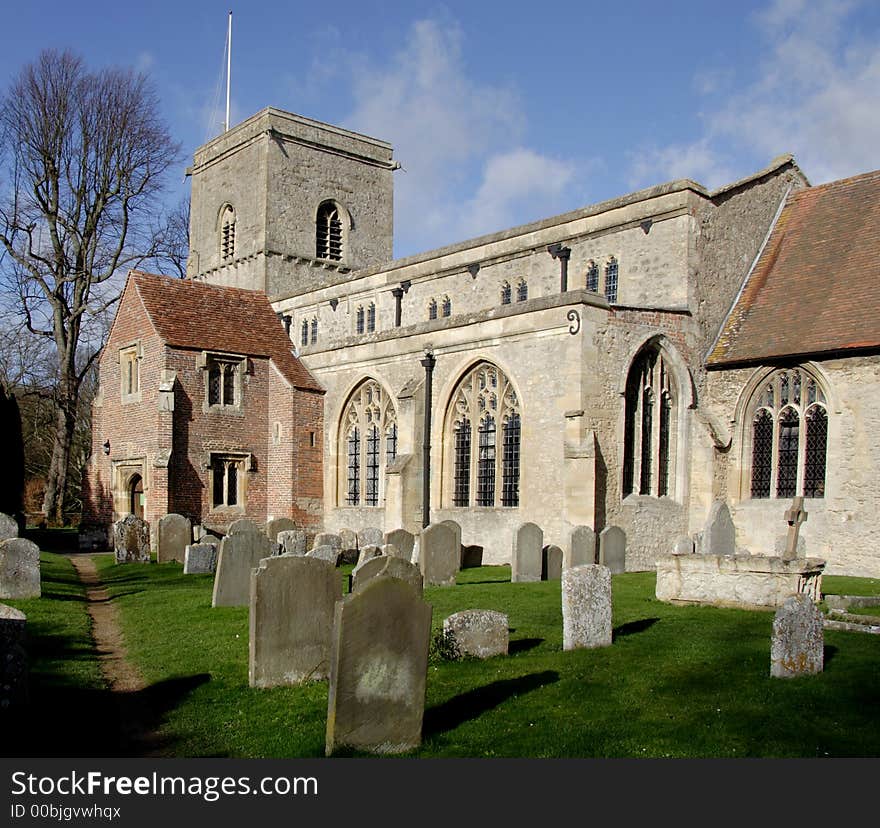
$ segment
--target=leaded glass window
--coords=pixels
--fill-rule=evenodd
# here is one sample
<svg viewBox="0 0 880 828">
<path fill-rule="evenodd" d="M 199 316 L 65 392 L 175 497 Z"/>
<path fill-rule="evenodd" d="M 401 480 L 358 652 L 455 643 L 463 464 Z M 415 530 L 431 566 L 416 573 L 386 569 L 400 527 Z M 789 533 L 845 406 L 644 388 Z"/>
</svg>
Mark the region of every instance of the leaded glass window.
<svg viewBox="0 0 880 828">
<path fill-rule="evenodd" d="M 356 309 L 356 334 L 363 334 L 365 329 L 365 317 L 364 308 L 361 306 Z"/>
<path fill-rule="evenodd" d="M 209 406 L 236 406 L 238 393 L 238 376 L 241 366 L 241 360 L 229 359 L 220 359 L 209 355 L 207 362 L 207 397 Z"/>
<path fill-rule="evenodd" d="M 213 508 L 236 507 L 244 505 L 244 499 L 241 485 L 245 463 L 245 458 L 241 456 L 225 456 L 217 454 L 211 457 L 211 500 Z"/>
<path fill-rule="evenodd" d="M 438 305 L 436 300 L 432 298 L 428 304 L 428 320 L 436 320 L 438 317 Z"/>
<path fill-rule="evenodd" d="M 510 285 L 508 282 L 504 282 L 501 287 L 501 304 L 506 305 L 511 304 L 512 296 L 512 290 Z"/>
<path fill-rule="evenodd" d="M 598 292 L 599 286 L 599 270 L 598 266 L 594 261 L 590 261 L 587 268 L 585 286 L 588 291 Z"/>
<path fill-rule="evenodd" d="M 525 280 L 520 280 L 517 286 L 517 302 L 527 301 L 528 297 L 528 286 Z"/>
<path fill-rule="evenodd" d="M 447 417 L 446 431 L 452 438 L 443 442 L 448 446 L 444 461 L 449 469 L 446 479 L 450 481 L 447 497 L 453 507 L 515 507 L 519 506 L 521 418 L 519 402 L 515 390 L 507 377 L 493 364 L 483 361 L 469 371 L 462 379 L 453 393 Z"/>
<path fill-rule="evenodd" d="M 451 300 L 448 296 L 444 296 L 442 303 L 441 309 L 443 317 L 449 317 L 451 314 Z"/>
<path fill-rule="evenodd" d="M 610 305 L 617 302 L 618 290 L 618 280 L 619 268 L 616 258 L 612 257 L 606 265 L 605 272 L 605 296 Z"/>
<path fill-rule="evenodd" d="M 798 367 L 777 370 L 762 382 L 753 396 L 749 410 L 751 414 L 750 444 L 746 464 L 749 493 L 752 498 L 824 497 L 825 487 L 828 422 L 826 398 L 820 384 L 806 369 Z"/>
<path fill-rule="evenodd" d="M 384 488 L 385 469 L 397 456 L 397 431 L 396 412 L 392 402 L 380 384 L 374 380 L 366 380 L 356 388 L 344 409 L 340 431 L 340 458 L 345 458 L 346 463 L 339 496 L 347 505 L 376 507 L 382 504 Z"/>
<path fill-rule="evenodd" d="M 311 335 L 310 340 L 311 344 L 316 344 L 318 335 L 318 321 L 317 317 L 313 317 L 311 321 L 310 330 Z"/>
<path fill-rule="evenodd" d="M 301 345 L 306 347 L 309 343 L 309 323 L 307 319 L 303 319 L 301 327 Z"/>
<path fill-rule="evenodd" d="M 367 309 L 367 314 L 366 327 L 368 332 L 374 332 L 376 327 L 376 309 L 375 304 L 371 302 Z"/>
</svg>

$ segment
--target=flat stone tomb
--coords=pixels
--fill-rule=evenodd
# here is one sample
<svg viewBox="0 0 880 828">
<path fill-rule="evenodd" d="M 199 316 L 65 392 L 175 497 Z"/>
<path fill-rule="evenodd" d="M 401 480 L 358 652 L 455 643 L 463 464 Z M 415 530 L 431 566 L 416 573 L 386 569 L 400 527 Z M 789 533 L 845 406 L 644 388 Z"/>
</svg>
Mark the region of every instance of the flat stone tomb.
<svg viewBox="0 0 880 828">
<path fill-rule="evenodd" d="M 150 563 L 150 528 L 148 523 L 133 514 L 130 514 L 114 524 L 114 546 L 116 563 L 127 563 L 131 562 L 144 563 Z"/>
<path fill-rule="evenodd" d="M 216 570 L 218 554 L 217 544 L 211 543 L 188 544 L 185 549 L 183 574 L 213 574 Z"/>
<path fill-rule="evenodd" d="M 212 600 L 212 607 L 227 606 L 248 606 L 250 597 L 250 578 L 251 570 L 257 567 L 262 559 L 272 557 L 278 545 L 260 531 L 241 533 L 227 536 L 221 541 L 215 576 Z"/>
<path fill-rule="evenodd" d="M 420 556 L 419 563 L 425 586 L 447 586 L 454 585 L 460 564 L 460 549 L 453 530 L 442 523 L 428 525 L 422 532 L 419 539 Z"/>
<path fill-rule="evenodd" d="M 785 678 L 821 673 L 824 666 L 824 627 L 822 614 L 811 598 L 803 593 L 788 597 L 775 615 L 773 623 L 771 645 L 771 676 Z"/>
<path fill-rule="evenodd" d="M 402 753 L 417 748 L 421 743 L 432 610 L 411 585 L 397 578 L 375 576 L 359 591 L 336 603 L 327 716 L 326 755 L 344 747 L 380 754 Z"/>
<path fill-rule="evenodd" d="M 562 579 L 563 650 L 611 646 L 612 641 L 612 606 L 611 571 L 602 565 L 589 564 L 563 570 Z"/>
<path fill-rule="evenodd" d="M 0 542 L 0 598 L 11 599 L 37 598 L 41 596 L 40 552 L 38 545 L 24 538 L 13 537 Z"/>
<path fill-rule="evenodd" d="M 459 612 L 444 619 L 443 626 L 444 632 L 453 636 L 461 655 L 482 659 L 490 658 L 499 655 L 507 655 L 509 643 L 508 615 L 496 611 L 473 609 Z"/>
<path fill-rule="evenodd" d="M 341 583 L 331 562 L 300 556 L 264 558 L 257 568 L 251 571 L 249 629 L 249 686 L 262 688 L 295 684 L 328 678 L 335 603 L 342 597 Z"/>
<path fill-rule="evenodd" d="M 516 531 L 514 535 L 511 563 L 511 582 L 535 582 L 541 580 L 543 539 L 543 531 L 535 523 L 523 523 Z"/>
<path fill-rule="evenodd" d="M 191 521 L 182 515 L 172 513 L 162 516 L 157 522 L 157 563 L 174 562 L 184 563 L 186 546 L 192 543 L 192 530 Z"/>
</svg>

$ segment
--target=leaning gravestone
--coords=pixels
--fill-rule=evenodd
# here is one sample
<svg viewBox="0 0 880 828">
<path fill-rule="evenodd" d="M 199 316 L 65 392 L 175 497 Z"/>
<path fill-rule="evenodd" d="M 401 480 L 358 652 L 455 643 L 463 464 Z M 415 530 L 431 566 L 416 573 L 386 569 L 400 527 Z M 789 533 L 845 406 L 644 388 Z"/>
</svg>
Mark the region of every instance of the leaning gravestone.
<svg viewBox="0 0 880 828">
<path fill-rule="evenodd" d="M 822 614 L 811 598 L 802 592 L 789 597 L 774 616 L 771 644 L 771 676 L 786 678 L 822 673 L 824 664 L 824 627 Z"/>
<path fill-rule="evenodd" d="M 251 570 L 257 567 L 262 559 L 272 557 L 277 546 L 276 542 L 271 541 L 263 532 L 243 532 L 229 535 L 221 541 L 216 568 L 212 600 L 212 607 L 229 606 L 245 606 L 249 604 Z"/>
<path fill-rule="evenodd" d="M 0 513 L 0 541 L 12 538 L 18 537 L 18 525 L 14 518 L 4 513 Z"/>
<path fill-rule="evenodd" d="M 160 518 L 157 525 L 157 562 L 161 563 L 173 561 L 184 563 L 185 548 L 192 543 L 192 529 L 190 520 L 182 515 L 171 513 Z"/>
<path fill-rule="evenodd" d="M 0 603 L 0 713 L 23 704 L 27 701 L 27 658 L 24 646 L 25 642 L 26 614 L 16 609 Z"/>
<path fill-rule="evenodd" d="M 349 748 L 381 754 L 401 753 L 420 747 L 423 720 L 432 610 L 410 584 L 393 577 L 375 577 L 356 593 L 347 596 L 336 604 L 329 688 L 325 754 L 330 755 L 339 748 Z"/>
<path fill-rule="evenodd" d="M 446 618 L 443 623 L 444 633 L 451 634 L 461 655 L 482 659 L 490 658 L 499 655 L 507 655 L 509 639 L 508 616 L 496 611 L 475 609 L 458 612 Z"/>
<path fill-rule="evenodd" d="M 454 585 L 460 564 L 460 550 L 455 538 L 454 531 L 444 524 L 440 523 L 430 525 L 421 532 L 419 541 L 420 551 L 420 558 L 419 563 L 425 586 L 447 586 Z"/>
<path fill-rule="evenodd" d="M 412 559 L 413 548 L 415 541 L 415 536 L 411 533 L 403 529 L 397 529 L 390 532 L 386 533 L 384 537 L 384 543 L 394 545 L 398 551 L 398 556 L 408 561 Z"/>
<path fill-rule="evenodd" d="M 133 514 L 129 515 L 114 524 L 114 543 L 116 563 L 126 563 L 133 562 L 150 563 L 150 531 L 149 524 Z"/>
<path fill-rule="evenodd" d="M 232 522 L 229 526 L 227 533 L 227 535 L 241 534 L 258 532 L 262 532 L 261 528 L 254 522 L 246 518 L 241 518 Z"/>
<path fill-rule="evenodd" d="M 357 535 L 358 549 L 362 549 L 366 546 L 380 546 L 385 543 L 383 530 L 373 527 L 368 527 L 361 530 Z"/>
<path fill-rule="evenodd" d="M 216 571 L 218 552 L 217 545 L 212 543 L 188 544 L 185 549 L 183 574 L 212 574 Z"/>
<path fill-rule="evenodd" d="M 563 563 L 563 568 L 570 568 L 583 565 L 596 563 L 596 536 L 592 528 L 588 526 L 582 525 L 574 528 L 570 535 L 569 549 Z"/>
<path fill-rule="evenodd" d="M 292 518 L 280 517 L 268 521 L 266 525 L 266 535 L 272 540 L 278 540 L 278 534 L 283 531 L 290 531 L 298 528 L 296 523 Z"/>
<path fill-rule="evenodd" d="M 352 592 L 360 591 L 371 579 L 380 576 L 392 577 L 405 581 L 415 588 L 420 598 L 423 594 L 423 577 L 418 566 L 402 559 L 394 557 L 380 556 L 365 563 L 360 569 L 353 573 Z"/>
<path fill-rule="evenodd" d="M 560 580 L 563 566 L 563 550 L 559 547 L 555 545 L 545 545 L 542 550 L 542 561 L 541 580 L 545 581 L 552 580 Z"/>
<path fill-rule="evenodd" d="M 728 506 L 724 500 L 716 500 L 712 504 L 708 518 L 701 537 L 699 550 L 702 554 L 731 556 L 736 554 L 735 527 Z"/>
<path fill-rule="evenodd" d="M 0 542 L 0 598 L 13 599 L 36 598 L 41 597 L 40 554 L 39 546 L 31 541 L 24 538 L 13 537 Z"/>
<path fill-rule="evenodd" d="M 609 568 L 599 565 L 589 564 L 563 570 L 562 579 L 563 650 L 608 647 L 612 642 L 612 608 L 611 575 Z"/>
<path fill-rule="evenodd" d="M 334 567 L 338 565 L 341 554 L 341 548 L 327 544 L 323 544 L 314 548 L 307 553 L 305 557 L 327 561 L 333 564 Z M 281 557 L 293 557 L 289 553 Z"/>
<path fill-rule="evenodd" d="M 251 573 L 249 623 L 249 686 L 263 688 L 326 679 L 329 674 L 335 602 L 342 597 L 341 583 L 332 564 L 315 558 L 299 557 L 277 557 L 262 560 Z"/>
<path fill-rule="evenodd" d="M 461 569 L 474 568 L 482 566 L 482 561 L 484 548 L 480 545 L 468 545 L 461 548 Z"/>
<path fill-rule="evenodd" d="M 621 574 L 625 572 L 626 533 L 622 528 L 615 526 L 608 526 L 599 534 L 599 564 L 608 567 L 612 574 Z"/>
<path fill-rule="evenodd" d="M 535 523 L 523 523 L 514 534 L 511 564 L 511 582 L 535 582 L 541 580 L 542 553 L 543 543 L 543 531 Z"/>
<path fill-rule="evenodd" d="M 279 532 L 276 539 L 281 548 L 281 554 L 285 554 L 291 556 L 304 556 L 307 551 L 307 536 L 305 530 L 296 529 L 292 530 L 284 530 Z"/>
</svg>

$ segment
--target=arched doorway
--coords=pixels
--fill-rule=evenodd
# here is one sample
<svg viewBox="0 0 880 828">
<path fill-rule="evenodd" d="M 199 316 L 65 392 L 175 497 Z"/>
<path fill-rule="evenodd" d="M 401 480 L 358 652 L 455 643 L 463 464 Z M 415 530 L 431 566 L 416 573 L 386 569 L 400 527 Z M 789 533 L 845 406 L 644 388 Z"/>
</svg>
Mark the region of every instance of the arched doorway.
<svg viewBox="0 0 880 828">
<path fill-rule="evenodd" d="M 129 513 L 133 514 L 143 520 L 144 514 L 144 497 L 143 480 L 140 474 L 134 474 L 129 482 L 128 491 L 128 501 Z"/>
</svg>

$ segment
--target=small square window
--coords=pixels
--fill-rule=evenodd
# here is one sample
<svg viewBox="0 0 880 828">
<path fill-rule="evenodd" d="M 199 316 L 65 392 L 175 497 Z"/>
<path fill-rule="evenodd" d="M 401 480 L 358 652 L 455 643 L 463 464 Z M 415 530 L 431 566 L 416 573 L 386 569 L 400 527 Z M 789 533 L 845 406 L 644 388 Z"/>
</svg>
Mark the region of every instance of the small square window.
<svg viewBox="0 0 880 828">
<path fill-rule="evenodd" d="M 242 389 L 243 385 L 242 376 L 244 372 L 245 360 L 239 357 L 216 354 L 206 354 L 204 359 L 205 383 L 205 405 L 208 410 L 241 409 L 243 400 Z"/>
</svg>

